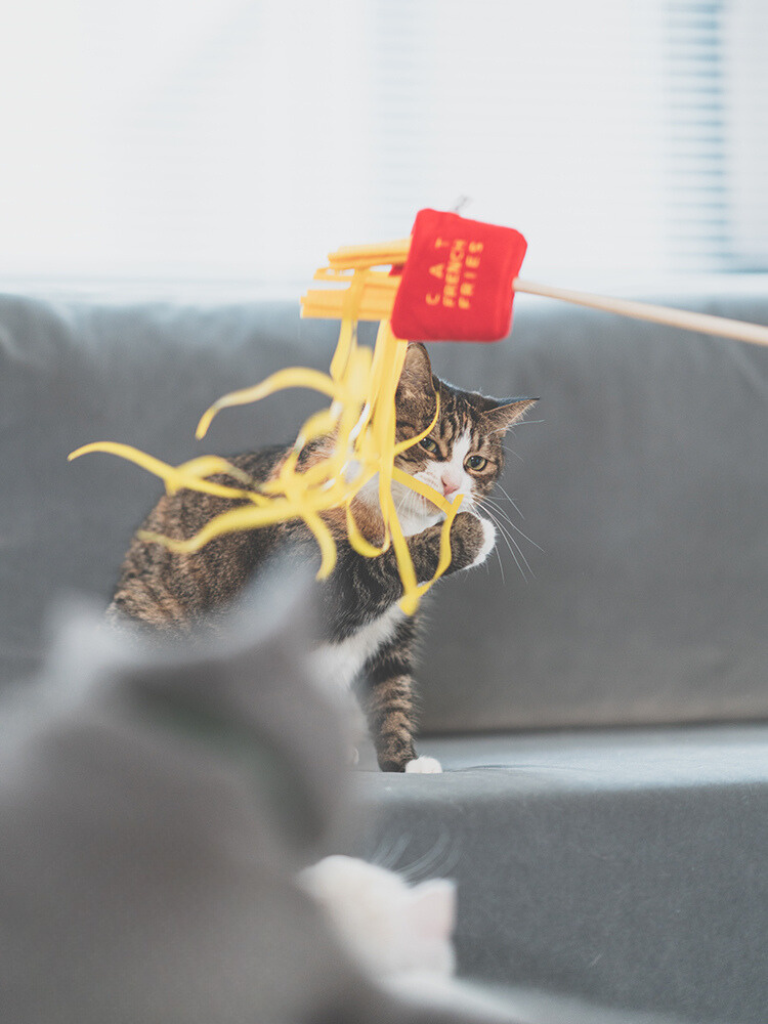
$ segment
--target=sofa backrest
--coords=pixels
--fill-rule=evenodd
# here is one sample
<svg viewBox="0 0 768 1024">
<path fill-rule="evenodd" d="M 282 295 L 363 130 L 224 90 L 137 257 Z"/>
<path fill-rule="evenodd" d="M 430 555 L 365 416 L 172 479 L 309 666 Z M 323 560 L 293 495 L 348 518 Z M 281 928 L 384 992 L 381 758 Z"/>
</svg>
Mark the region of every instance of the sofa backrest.
<svg viewBox="0 0 768 1024">
<path fill-rule="evenodd" d="M 428 630 L 420 672 L 424 729 L 443 732 L 527 727 L 754 718 L 768 711 L 768 350 L 519 297 L 513 338 L 496 345 L 431 345 L 434 371 L 457 385 L 497 395 L 541 395 L 541 403 L 508 440 L 509 456 L 499 500 L 510 537 L 484 567 L 443 582 L 427 605 Z M 210 451 L 228 453 L 292 438 L 301 421 L 323 402 L 309 392 L 286 393 L 218 416 L 203 444 L 193 438 L 199 414 L 221 393 L 256 382 L 280 367 L 301 364 L 327 369 L 338 325 L 299 319 L 298 303 L 135 303 L 0 296 L 0 420 L 3 478 L 0 494 L 0 681 L 14 680 L 36 667 L 45 646 L 45 618 L 54 599 L 76 590 L 107 600 L 131 533 L 163 487 L 142 470 L 105 454 L 66 463 L 67 452 L 91 440 L 123 441 L 173 463 Z M 768 323 L 768 295 L 757 290 L 728 297 L 680 296 L 676 304 Z"/>
</svg>

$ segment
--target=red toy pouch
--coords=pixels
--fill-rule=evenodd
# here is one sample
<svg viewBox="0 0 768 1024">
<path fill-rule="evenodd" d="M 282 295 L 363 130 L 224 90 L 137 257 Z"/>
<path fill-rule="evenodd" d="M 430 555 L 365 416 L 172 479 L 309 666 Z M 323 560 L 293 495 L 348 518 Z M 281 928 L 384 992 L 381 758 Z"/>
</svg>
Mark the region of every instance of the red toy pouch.
<svg viewBox="0 0 768 1024">
<path fill-rule="evenodd" d="M 478 341 L 497 341 L 507 336 L 511 328 L 513 297 L 512 283 L 519 271 L 527 248 L 525 238 L 516 230 L 467 219 L 453 213 L 422 209 L 415 219 L 408 258 L 403 268 L 391 318 L 392 330 L 398 338 L 416 341 L 447 340 Z"/>
</svg>

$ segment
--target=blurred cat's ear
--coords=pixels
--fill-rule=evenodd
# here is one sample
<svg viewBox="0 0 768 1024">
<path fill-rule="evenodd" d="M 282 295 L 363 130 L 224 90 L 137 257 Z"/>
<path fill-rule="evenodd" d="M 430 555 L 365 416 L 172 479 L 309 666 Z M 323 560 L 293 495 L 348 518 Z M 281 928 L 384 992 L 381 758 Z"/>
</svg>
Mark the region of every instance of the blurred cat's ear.
<svg viewBox="0 0 768 1024">
<path fill-rule="evenodd" d="M 519 398 L 498 400 L 484 397 L 483 401 L 485 406 L 481 419 L 482 427 L 486 433 L 501 433 L 519 421 L 525 414 L 539 399 L 535 398 Z"/>
<path fill-rule="evenodd" d="M 426 394 L 431 395 L 434 391 L 431 366 L 430 360 L 425 346 L 419 343 L 409 343 L 397 390 L 398 396 L 407 397 L 422 397 Z"/>
</svg>

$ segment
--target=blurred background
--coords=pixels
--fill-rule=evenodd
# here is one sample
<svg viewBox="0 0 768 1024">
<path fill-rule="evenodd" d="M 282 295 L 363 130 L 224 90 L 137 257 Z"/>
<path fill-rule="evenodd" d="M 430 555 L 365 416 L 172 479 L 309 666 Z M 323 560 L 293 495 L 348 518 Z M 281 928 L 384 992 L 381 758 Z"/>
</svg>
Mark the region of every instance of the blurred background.
<svg viewBox="0 0 768 1024">
<path fill-rule="evenodd" d="M 453 208 L 465 198 L 464 215 L 516 227 L 530 240 L 524 275 L 557 284 L 628 285 L 658 275 L 768 271 L 768 2 L 755 0 L 322 0 L 27 0 L 6 13 L 0 34 L 0 284 L 55 281 L 84 284 L 188 285 L 300 291 L 330 248 L 406 236 L 419 207 Z"/>
</svg>

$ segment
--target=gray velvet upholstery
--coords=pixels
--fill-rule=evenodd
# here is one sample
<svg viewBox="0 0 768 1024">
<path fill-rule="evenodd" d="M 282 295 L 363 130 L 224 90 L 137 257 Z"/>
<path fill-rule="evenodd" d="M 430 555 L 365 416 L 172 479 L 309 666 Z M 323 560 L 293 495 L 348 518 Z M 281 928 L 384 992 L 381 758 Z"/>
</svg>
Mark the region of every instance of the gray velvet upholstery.
<svg viewBox="0 0 768 1024">
<path fill-rule="evenodd" d="M 421 670 L 425 728 L 434 731 L 745 718 L 768 714 L 768 635 L 762 625 L 768 620 L 768 461 L 765 457 L 768 350 L 529 300 L 518 304 L 513 338 L 497 345 L 431 345 L 436 370 L 458 384 L 497 393 L 542 396 L 529 421 L 515 429 L 503 485 L 521 511 L 505 510 L 540 549 L 513 532 L 530 566 L 526 583 L 502 541 L 498 546 L 501 563 L 443 583 L 431 604 L 429 653 Z M 199 414 L 222 392 L 257 381 L 282 365 L 327 366 L 336 333 L 333 323 L 299 320 L 297 304 L 202 306 L 96 304 L 0 298 L 0 410 L 4 482 L 0 490 L 2 678 L 7 679 L 37 663 L 44 610 L 53 595 L 69 588 L 107 598 L 132 530 L 162 489 L 157 479 L 109 455 L 92 455 L 68 465 L 66 453 L 89 440 L 116 440 L 136 445 L 172 463 L 206 451 L 225 453 L 291 438 L 302 418 L 318 404 L 309 392 L 295 392 L 219 415 L 204 443 L 193 440 Z M 768 293 L 762 296 L 678 301 L 742 318 L 768 321 Z"/>
<path fill-rule="evenodd" d="M 524 558 L 525 580 L 503 542 L 485 568 L 443 582 L 428 605 L 429 631 L 419 676 L 423 697 L 423 751 L 445 759 L 444 777 L 358 775 L 358 803 L 379 813 L 378 824 L 357 838 L 357 849 L 399 851 L 403 865 L 423 859 L 425 872 L 454 874 L 460 882 L 459 955 L 466 976 L 549 994 L 530 1003 L 530 1021 L 583 1019 L 559 998 L 584 997 L 626 1022 L 644 1013 L 718 1024 L 764 1024 L 768 1002 L 760 941 L 768 929 L 768 881 L 765 871 L 768 740 L 759 720 L 768 718 L 768 351 L 518 297 L 513 337 L 498 345 L 431 345 L 434 370 L 456 384 L 496 394 L 542 396 L 529 421 L 515 429 L 503 485 L 520 509 L 505 505 Z M 218 396 L 293 363 L 326 368 L 335 341 L 336 325 L 300 321 L 297 303 L 133 302 L 0 295 L 0 430 L 3 482 L 0 492 L 0 684 L 22 682 L 39 668 L 47 645 L 45 619 L 53 602 L 81 592 L 105 606 L 131 532 L 162 487 L 142 470 L 104 454 L 66 463 L 67 452 L 94 439 L 128 442 L 172 463 L 209 451 L 225 453 L 291 438 L 301 420 L 321 403 L 304 391 L 220 415 L 202 445 L 193 439 L 198 415 Z M 677 304 L 768 324 L 768 283 L 760 278 L 674 295 Z"/>
<path fill-rule="evenodd" d="M 630 1015 L 639 1008 L 695 1022 L 765 1023 L 768 993 L 764 950 L 768 905 L 768 725 L 560 732 L 430 739 L 421 751 L 441 759 L 446 772 L 438 776 L 407 776 L 393 780 L 368 772 L 361 777 L 361 801 L 382 811 L 361 853 L 390 849 L 393 836 L 401 837 L 396 863 L 401 870 L 421 864 L 420 872 L 448 873 L 458 881 L 460 928 L 457 952 L 461 973 L 490 982 L 523 985 L 604 1002 Z"/>
</svg>

